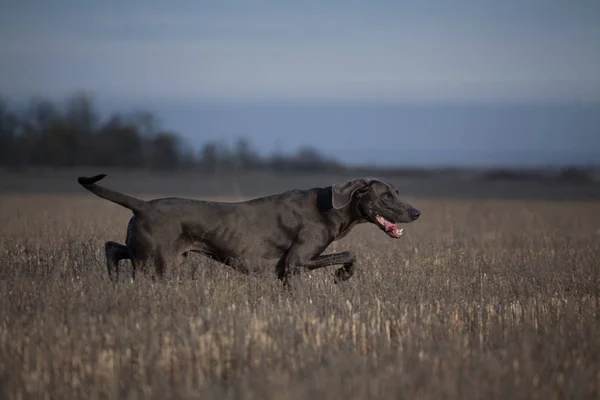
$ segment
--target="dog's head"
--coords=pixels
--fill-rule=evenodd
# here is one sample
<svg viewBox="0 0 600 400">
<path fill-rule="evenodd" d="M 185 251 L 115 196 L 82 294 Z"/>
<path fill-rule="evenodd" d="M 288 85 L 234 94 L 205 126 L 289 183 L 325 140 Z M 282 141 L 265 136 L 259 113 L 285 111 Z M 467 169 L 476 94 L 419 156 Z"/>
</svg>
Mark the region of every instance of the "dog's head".
<svg viewBox="0 0 600 400">
<path fill-rule="evenodd" d="M 353 207 L 360 217 L 378 226 L 391 237 L 398 238 L 402 235 L 402 230 L 397 225 L 401 223 L 409 223 L 415 221 L 420 215 L 420 211 L 401 200 L 399 190 L 385 180 L 378 178 L 361 178 L 332 185 L 332 206 L 336 209 L 342 209 L 346 207 Z"/>
</svg>

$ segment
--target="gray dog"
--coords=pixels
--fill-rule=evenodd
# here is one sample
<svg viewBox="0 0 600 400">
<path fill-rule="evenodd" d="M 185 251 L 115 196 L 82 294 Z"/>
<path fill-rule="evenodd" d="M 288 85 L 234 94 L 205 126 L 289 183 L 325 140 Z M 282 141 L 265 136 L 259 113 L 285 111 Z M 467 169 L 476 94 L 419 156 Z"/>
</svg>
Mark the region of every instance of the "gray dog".
<svg viewBox="0 0 600 400">
<path fill-rule="evenodd" d="M 375 224 L 391 238 L 400 238 L 403 231 L 397 224 L 414 222 L 421 212 L 399 199 L 399 190 L 385 180 L 377 178 L 362 178 L 335 184 L 327 187 L 288 191 L 243 202 L 228 203 L 176 198 L 163 198 L 146 201 L 108 189 L 96 184 L 107 175 L 102 174 L 92 177 L 79 177 L 78 182 L 85 188 L 98 196 L 132 210 L 134 214 L 129 222 L 125 245 L 109 241 L 105 245 L 109 277 L 118 276 L 118 262 L 126 258 L 132 261 L 134 279 L 136 268 L 144 270 L 151 261 L 158 276 L 162 277 L 167 269 L 181 265 L 189 252 L 201 253 L 244 274 L 257 275 L 270 265 L 280 280 L 287 286 L 289 276 L 297 274 L 303 268 L 311 270 L 334 265 L 342 265 L 335 273 L 335 282 L 344 281 L 353 276 L 355 259 L 353 252 L 343 252 L 325 255 L 320 255 L 332 242 L 346 236 L 356 224 L 368 222 Z"/>
</svg>

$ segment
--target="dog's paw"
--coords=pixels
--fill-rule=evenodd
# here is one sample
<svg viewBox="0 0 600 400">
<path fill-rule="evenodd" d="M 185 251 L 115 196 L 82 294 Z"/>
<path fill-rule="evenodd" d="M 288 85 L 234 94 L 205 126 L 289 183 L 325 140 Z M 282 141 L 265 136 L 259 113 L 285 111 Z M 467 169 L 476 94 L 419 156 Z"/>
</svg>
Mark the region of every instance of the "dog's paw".
<svg viewBox="0 0 600 400">
<path fill-rule="evenodd" d="M 342 267 L 336 270 L 334 276 L 334 284 L 345 281 L 349 279 L 353 276 L 353 271 L 348 271 L 346 268 Z"/>
</svg>

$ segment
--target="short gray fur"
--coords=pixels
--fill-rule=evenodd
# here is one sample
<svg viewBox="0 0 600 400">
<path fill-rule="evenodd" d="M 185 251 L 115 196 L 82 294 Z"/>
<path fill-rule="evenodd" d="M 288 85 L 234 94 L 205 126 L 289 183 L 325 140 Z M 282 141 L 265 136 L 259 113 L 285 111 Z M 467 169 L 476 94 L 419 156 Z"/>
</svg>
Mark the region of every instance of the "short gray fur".
<svg viewBox="0 0 600 400">
<path fill-rule="evenodd" d="M 332 242 L 346 236 L 357 224 L 369 222 L 383 228 L 376 220 L 377 214 L 397 224 L 413 222 L 421 213 L 400 199 L 399 191 L 390 183 L 382 179 L 369 177 L 350 180 L 323 187 L 301 190 L 294 190 L 241 202 L 225 202 L 205 201 L 180 198 L 163 198 L 146 201 L 111 190 L 96 184 L 107 175 L 102 174 L 90 178 L 80 177 L 77 181 L 93 194 L 131 209 L 134 214 L 128 224 L 125 245 L 110 241 L 105 246 L 109 277 L 118 278 L 118 262 L 126 258 L 132 261 L 134 278 L 136 269 L 144 270 L 152 263 L 157 276 L 162 277 L 167 269 L 181 265 L 189 252 L 200 253 L 245 274 L 257 275 L 273 268 L 272 272 L 287 285 L 288 278 L 304 269 L 312 270 L 333 265 L 342 265 L 335 273 L 335 283 L 349 279 L 354 273 L 355 255 L 349 251 L 325 255 L 320 255 Z"/>
</svg>

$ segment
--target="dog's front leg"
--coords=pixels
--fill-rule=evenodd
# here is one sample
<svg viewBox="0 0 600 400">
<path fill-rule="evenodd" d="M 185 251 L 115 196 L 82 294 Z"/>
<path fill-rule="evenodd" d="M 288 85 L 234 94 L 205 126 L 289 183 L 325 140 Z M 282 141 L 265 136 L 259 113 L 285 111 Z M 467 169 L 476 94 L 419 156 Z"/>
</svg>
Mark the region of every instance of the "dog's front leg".
<svg viewBox="0 0 600 400">
<path fill-rule="evenodd" d="M 318 243 L 308 240 L 303 240 L 301 236 L 293 243 L 279 262 L 276 267 L 277 278 L 282 281 L 285 287 L 288 287 L 289 282 L 288 281 L 291 276 L 298 275 L 300 272 L 301 268 L 305 268 L 311 261 L 315 257 L 322 251 L 322 246 Z"/>
<path fill-rule="evenodd" d="M 293 262 L 293 258 L 290 258 L 286 255 L 279 261 L 276 267 L 276 271 L 277 277 L 283 284 L 284 288 L 289 288 L 289 279 L 290 277 L 299 273 L 299 267 Z"/>
<path fill-rule="evenodd" d="M 352 252 L 347 251 L 343 252 L 317 256 L 311 260 L 305 265 L 309 270 L 313 270 L 334 265 L 344 265 L 335 271 L 334 283 L 336 283 L 350 279 L 353 275 L 355 270 L 355 256 Z"/>
</svg>

